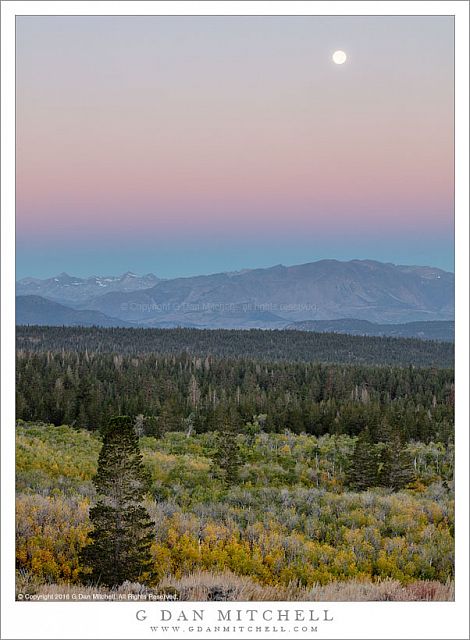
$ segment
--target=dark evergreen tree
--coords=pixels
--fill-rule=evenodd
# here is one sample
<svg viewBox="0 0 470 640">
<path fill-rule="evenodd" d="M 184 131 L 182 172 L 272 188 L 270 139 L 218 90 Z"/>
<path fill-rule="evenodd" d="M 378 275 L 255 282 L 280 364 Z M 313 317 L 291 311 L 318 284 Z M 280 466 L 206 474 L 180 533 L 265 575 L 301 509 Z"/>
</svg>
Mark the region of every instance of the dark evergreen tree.
<svg viewBox="0 0 470 640">
<path fill-rule="evenodd" d="M 351 488 L 361 491 L 378 485 L 378 474 L 380 461 L 377 448 L 372 438 L 368 429 L 364 429 L 358 436 L 350 464 L 347 476 L 347 482 Z"/>
<path fill-rule="evenodd" d="M 416 476 L 411 456 L 403 445 L 398 430 L 394 430 L 386 443 L 383 444 L 381 459 L 382 464 L 380 484 L 391 488 L 394 490 L 399 490 L 415 480 Z"/>
<path fill-rule="evenodd" d="M 236 484 L 239 478 L 239 468 L 242 463 L 240 450 L 237 441 L 237 432 L 231 425 L 226 424 L 218 434 L 217 441 L 217 448 L 213 460 L 213 474 L 223 480 L 226 485 L 231 485 Z"/>
<path fill-rule="evenodd" d="M 131 418 L 124 416 L 111 418 L 104 432 L 104 439 L 98 462 L 98 471 L 93 480 L 98 496 L 97 504 L 90 509 L 90 517 L 93 529 L 90 535 L 91 542 L 82 552 L 82 565 L 91 569 L 91 573 L 86 577 L 89 582 L 109 586 L 121 585 L 124 581 L 152 582 L 150 546 L 153 538 L 152 532 L 153 524 L 142 502 L 144 495 L 149 488 L 150 477 L 143 465 L 138 441 Z"/>
<path fill-rule="evenodd" d="M 145 435 L 150 436 L 157 438 L 163 437 L 164 433 L 164 426 L 162 421 L 159 416 L 144 416 L 143 425 Z"/>
</svg>

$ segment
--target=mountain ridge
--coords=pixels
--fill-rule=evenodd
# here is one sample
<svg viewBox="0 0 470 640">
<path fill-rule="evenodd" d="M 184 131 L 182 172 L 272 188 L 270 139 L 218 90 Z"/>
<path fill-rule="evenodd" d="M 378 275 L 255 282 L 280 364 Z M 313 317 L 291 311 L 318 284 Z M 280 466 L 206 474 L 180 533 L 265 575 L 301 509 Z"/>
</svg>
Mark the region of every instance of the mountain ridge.
<svg viewBox="0 0 470 640">
<path fill-rule="evenodd" d="M 60 277 L 32 283 L 22 281 L 18 283 L 19 294 L 28 286 L 44 292 L 35 294 L 81 310 L 97 311 L 111 318 L 142 326 L 192 326 L 202 328 L 282 328 L 297 322 L 348 319 L 365 320 L 379 324 L 400 324 L 409 322 L 454 320 L 454 274 L 437 268 L 425 266 L 398 265 L 370 260 L 355 260 L 344 262 L 331 259 L 289 266 L 277 265 L 270 267 L 160 280 L 152 274 L 145 276 L 123 274 L 124 284 L 117 284 L 115 278 L 109 287 L 82 279 L 86 284 L 60 283 Z M 91 288 L 92 295 L 87 296 L 87 286 Z M 74 278 L 64 273 L 61 278 Z"/>
<path fill-rule="evenodd" d="M 44 279 L 28 277 L 18 280 L 16 284 L 17 295 L 37 295 L 61 303 L 65 302 L 71 305 L 76 305 L 92 297 L 111 291 L 119 291 L 126 292 L 153 287 L 161 279 L 151 273 L 141 276 L 129 271 L 118 276 L 100 276 L 92 275 L 85 278 L 76 277 L 63 272 L 53 277 Z"/>
<path fill-rule="evenodd" d="M 16 325 L 23 325 L 66 326 L 89 326 L 112 327 L 131 327 L 132 324 L 116 318 L 111 318 L 100 312 L 88 310 L 77 310 L 39 296 L 27 295 L 27 296 L 16 296 Z"/>
</svg>

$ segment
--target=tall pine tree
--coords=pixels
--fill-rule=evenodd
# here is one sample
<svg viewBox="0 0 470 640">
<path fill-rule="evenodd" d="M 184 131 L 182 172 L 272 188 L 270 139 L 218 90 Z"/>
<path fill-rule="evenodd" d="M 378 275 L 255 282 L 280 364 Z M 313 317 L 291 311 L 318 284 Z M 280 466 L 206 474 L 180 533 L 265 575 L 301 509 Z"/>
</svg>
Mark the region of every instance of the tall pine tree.
<svg viewBox="0 0 470 640">
<path fill-rule="evenodd" d="M 142 502 L 150 483 L 150 477 L 143 465 L 138 440 L 131 418 L 123 415 L 111 419 L 104 433 L 104 439 L 98 462 L 98 471 L 93 480 L 98 496 L 97 503 L 90 511 L 90 517 L 93 527 L 90 537 L 92 542 L 82 550 L 81 562 L 92 571 L 87 577 L 89 582 L 112 587 L 119 585 L 126 581 L 150 582 L 152 579 L 150 546 L 153 538 L 152 532 L 153 524 Z"/>
<path fill-rule="evenodd" d="M 396 491 L 405 487 L 416 479 L 416 477 L 411 456 L 404 445 L 398 429 L 393 429 L 383 450 L 382 457 L 383 463 L 382 480 L 381 484 L 389 487 Z"/>
<path fill-rule="evenodd" d="M 235 429 L 232 425 L 226 424 L 218 434 L 217 441 L 217 448 L 213 458 L 213 475 L 219 478 L 227 485 L 232 485 L 237 483 L 239 479 L 239 468 L 242 463 L 241 455 L 237 440 L 237 433 Z"/>
<path fill-rule="evenodd" d="M 368 429 L 364 429 L 359 435 L 356 442 L 349 469 L 347 476 L 347 481 L 351 488 L 360 491 L 366 490 L 378 484 L 378 470 L 380 461 L 378 455 L 377 448 Z"/>
</svg>

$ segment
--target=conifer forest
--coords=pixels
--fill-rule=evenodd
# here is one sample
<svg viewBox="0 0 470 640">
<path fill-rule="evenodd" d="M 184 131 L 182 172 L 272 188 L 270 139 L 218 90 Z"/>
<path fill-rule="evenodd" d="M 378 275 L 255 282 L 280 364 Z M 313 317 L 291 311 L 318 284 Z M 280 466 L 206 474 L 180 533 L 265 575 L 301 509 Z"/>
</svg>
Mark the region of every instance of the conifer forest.
<svg viewBox="0 0 470 640">
<path fill-rule="evenodd" d="M 181 600 L 453 600 L 454 554 L 454 388 L 453 347 L 450 343 L 290 331 L 165 329 L 120 329 L 22 326 L 17 329 L 16 399 L 17 541 L 17 590 L 41 595 L 86 590 L 170 593 Z"/>
</svg>

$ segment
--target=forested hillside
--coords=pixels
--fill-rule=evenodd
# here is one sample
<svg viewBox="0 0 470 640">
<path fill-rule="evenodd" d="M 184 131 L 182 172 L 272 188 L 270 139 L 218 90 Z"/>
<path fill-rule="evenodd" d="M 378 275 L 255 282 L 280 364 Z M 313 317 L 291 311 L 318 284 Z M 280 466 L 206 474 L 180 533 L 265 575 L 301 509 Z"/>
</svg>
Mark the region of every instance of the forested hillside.
<svg viewBox="0 0 470 640">
<path fill-rule="evenodd" d="M 405 438 L 429 441 L 437 438 L 445 442 L 453 432 L 453 371 L 449 369 L 400 368 L 277 362 L 272 363 L 243 359 L 200 358 L 184 353 L 178 356 L 145 355 L 127 356 L 98 353 L 49 352 L 43 353 L 17 351 L 17 418 L 72 425 L 95 430 L 106 424 L 112 415 L 146 415 L 145 431 L 152 435 L 178 430 L 204 432 L 218 429 L 227 422 L 239 430 L 256 415 L 263 415 L 262 426 L 268 431 L 321 434 L 334 433 L 357 434 L 366 427 L 374 434 L 386 424 L 398 427 Z"/>
<path fill-rule="evenodd" d="M 437 367 L 453 367 L 454 357 L 454 345 L 450 343 L 415 339 L 342 335 L 334 333 L 316 333 L 308 331 L 274 330 L 229 330 L 219 329 L 207 330 L 180 328 L 176 329 L 150 329 L 126 328 L 17 326 L 17 349 L 31 351 L 71 351 L 136 355 L 150 353 L 178 355 L 184 352 L 200 357 L 211 356 L 223 358 L 247 358 L 265 361 L 317 362 Z"/>
<path fill-rule="evenodd" d="M 450 342 L 454 342 L 455 328 L 455 322 L 450 320 L 446 321 L 433 321 L 411 322 L 396 324 L 383 324 L 373 323 L 366 320 L 348 319 L 349 318 L 325 321 L 308 321 L 292 323 L 284 328 L 294 330 L 321 332 L 330 332 L 353 335 L 366 336 L 383 336 L 407 338 L 418 338 L 424 340 L 436 340 Z"/>
<path fill-rule="evenodd" d="M 134 439 L 138 439 L 150 485 L 142 503 L 149 517 L 152 579 L 145 588 L 170 589 L 182 599 L 294 600 L 333 599 L 452 599 L 454 567 L 454 377 L 450 344 L 295 332 L 90 329 L 19 327 L 16 376 L 17 439 L 17 563 L 19 592 L 60 594 L 65 589 L 84 588 L 86 565 L 82 551 L 89 546 L 93 512 L 97 514 L 96 469 L 106 431 L 114 416 L 127 416 Z M 408 361 L 408 366 L 389 365 L 386 360 Z"/>
</svg>

